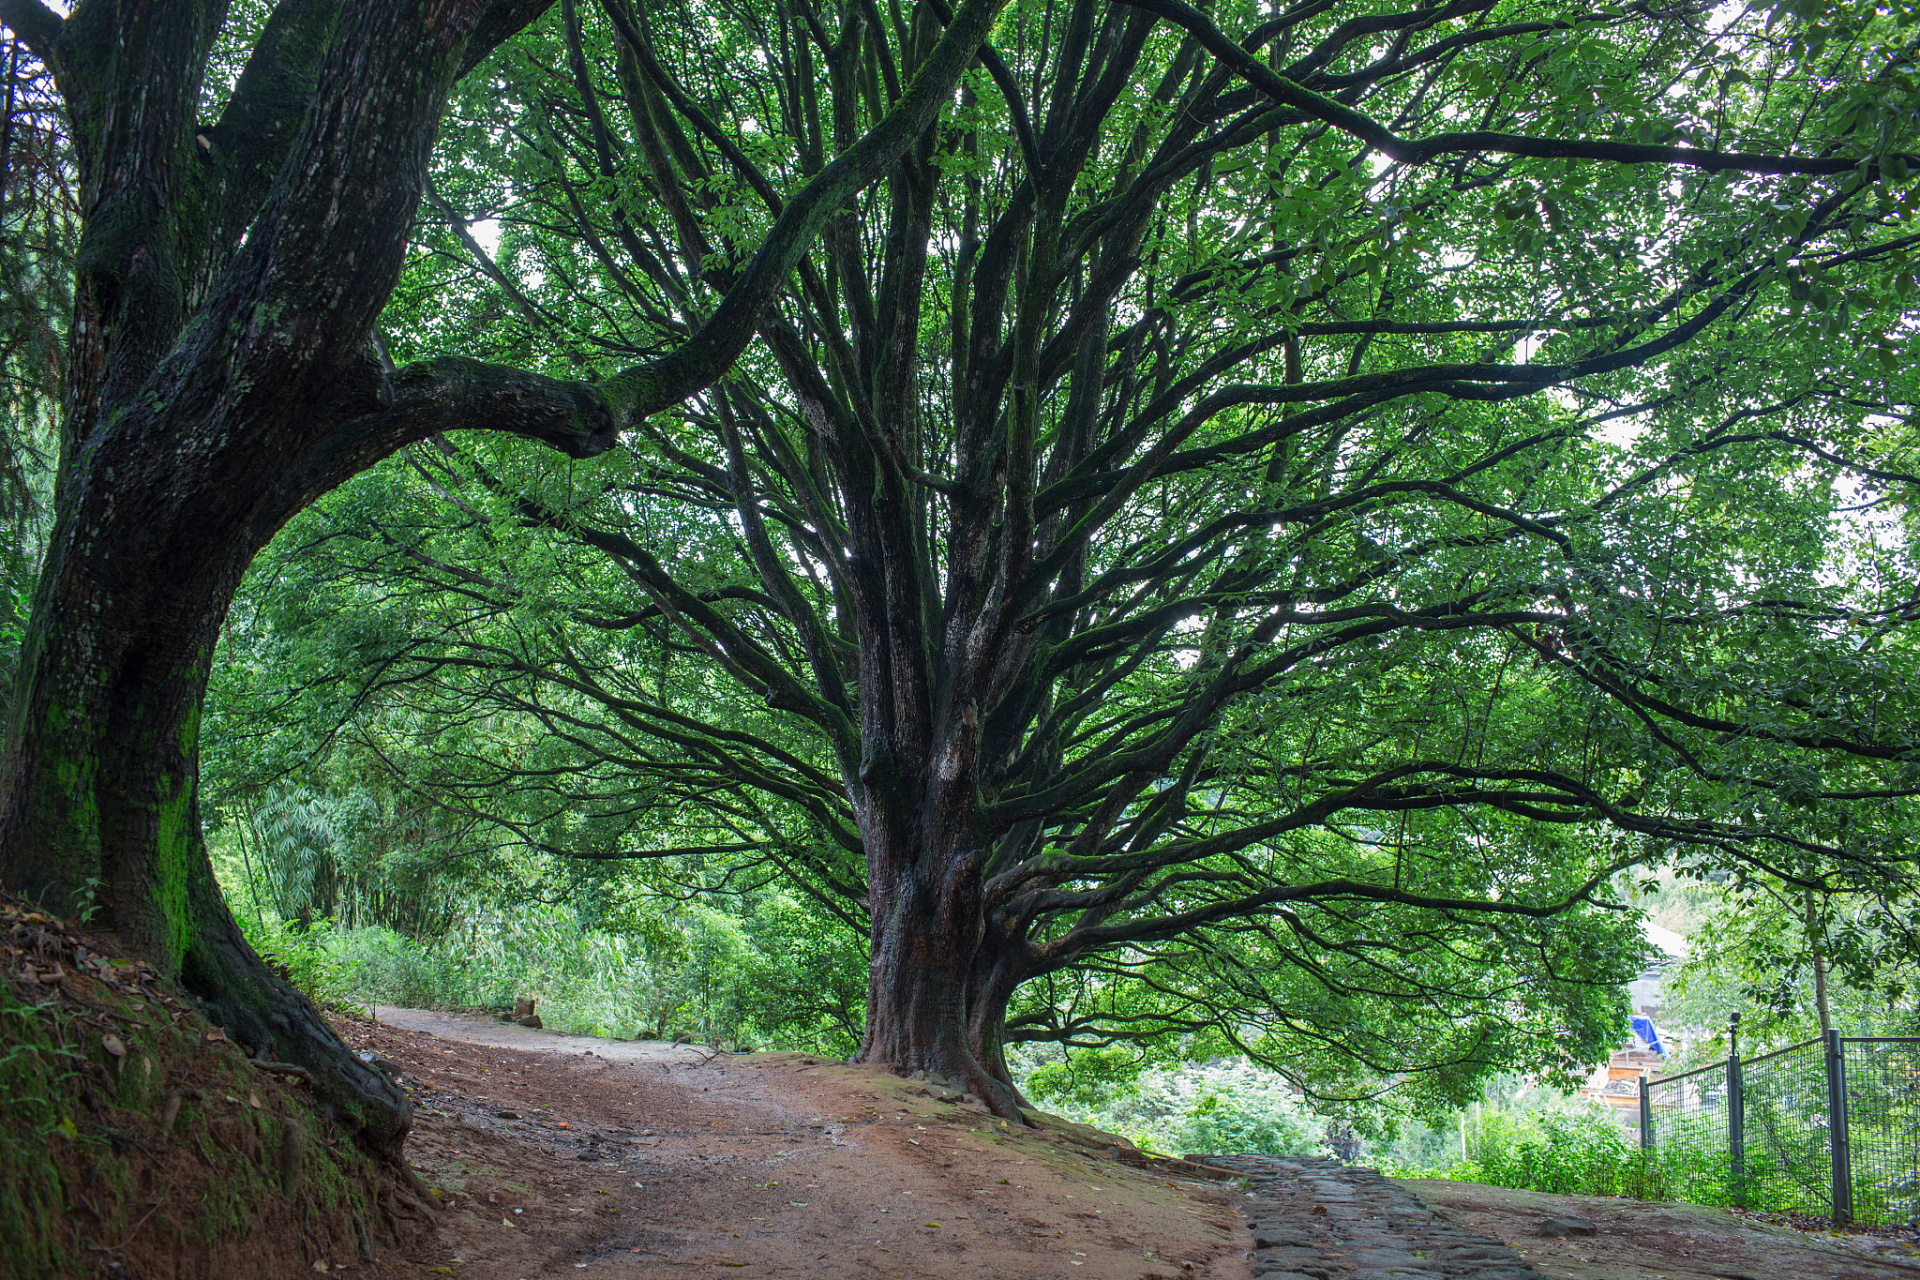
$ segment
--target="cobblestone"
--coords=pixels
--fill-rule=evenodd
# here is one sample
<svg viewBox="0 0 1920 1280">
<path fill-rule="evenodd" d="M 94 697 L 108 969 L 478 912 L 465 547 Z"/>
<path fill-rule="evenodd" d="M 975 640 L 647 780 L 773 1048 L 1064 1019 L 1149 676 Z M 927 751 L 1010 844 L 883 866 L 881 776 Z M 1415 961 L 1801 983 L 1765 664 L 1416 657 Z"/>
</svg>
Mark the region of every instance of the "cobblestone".
<svg viewBox="0 0 1920 1280">
<path fill-rule="evenodd" d="M 1252 1192 L 1246 1206 L 1255 1276 L 1262 1280 L 1545 1280 L 1545 1276 L 1504 1244 L 1450 1224 L 1432 1212 L 1416 1195 L 1367 1168 L 1342 1165 L 1330 1159 L 1208 1155 L 1189 1158 L 1245 1175 Z"/>
</svg>

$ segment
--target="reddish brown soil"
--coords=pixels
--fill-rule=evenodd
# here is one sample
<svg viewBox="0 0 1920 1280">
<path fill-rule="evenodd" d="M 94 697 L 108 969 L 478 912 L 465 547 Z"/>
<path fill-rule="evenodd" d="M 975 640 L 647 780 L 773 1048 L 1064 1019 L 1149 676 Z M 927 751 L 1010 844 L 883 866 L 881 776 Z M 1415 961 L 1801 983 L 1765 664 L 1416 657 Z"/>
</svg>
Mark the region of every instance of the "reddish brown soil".
<svg viewBox="0 0 1920 1280">
<path fill-rule="evenodd" d="M 585 1050 L 593 1040 L 554 1037 L 555 1053 L 476 1045 L 357 1022 L 343 1028 L 356 1047 L 380 1051 L 401 1066 L 419 1107 L 409 1158 L 445 1204 L 434 1243 L 381 1258 L 383 1274 L 410 1277 L 446 1274 L 505 1280 L 564 1274 L 691 1280 L 701 1277 L 923 1277 L 929 1280 L 1173 1277 L 1248 1280 L 1252 1275 L 1234 1187 L 1119 1165 L 1110 1153 L 1060 1135 L 1009 1126 L 974 1107 L 936 1102 L 913 1084 L 878 1071 L 787 1054 L 617 1062 Z"/>
<path fill-rule="evenodd" d="M 35 1280 L 48 1275 L 178 1280 L 269 1280 L 304 1273 L 321 1258 L 352 1259 L 363 1250 L 422 1236 L 427 1217 L 401 1169 L 371 1159 L 316 1114 L 306 1085 L 257 1067 L 145 962 L 129 959 L 112 935 L 95 933 L 0 894 L 0 1122 L 13 1142 L 13 1163 L 0 1169 L 0 1280 Z M 366 1208 L 358 1216 L 341 1195 L 349 1182 Z"/>
</svg>

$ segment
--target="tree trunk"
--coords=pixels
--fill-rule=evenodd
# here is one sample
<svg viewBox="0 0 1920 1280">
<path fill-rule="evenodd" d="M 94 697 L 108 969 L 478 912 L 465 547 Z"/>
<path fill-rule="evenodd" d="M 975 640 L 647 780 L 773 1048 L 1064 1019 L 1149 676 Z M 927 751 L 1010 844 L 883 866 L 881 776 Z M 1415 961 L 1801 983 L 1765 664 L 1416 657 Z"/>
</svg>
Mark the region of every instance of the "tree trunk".
<svg viewBox="0 0 1920 1280">
<path fill-rule="evenodd" d="M 253 556 L 287 520 L 321 494 L 410 440 L 457 428 L 509 430 L 587 457 L 610 447 L 617 433 L 610 409 L 592 389 L 454 358 L 393 370 L 370 343 L 374 321 L 397 279 L 447 91 L 456 76 L 543 9 L 545 0 L 359 0 L 355 3 L 275 6 L 218 125 L 197 121 L 202 72 L 226 15 L 224 4 L 78 5 L 67 20 L 31 5 L 33 51 L 59 73 L 87 217 L 79 252 L 54 524 L 28 627 L 0 758 L 0 881 L 62 914 L 94 909 L 97 924 L 174 976 L 251 1053 L 308 1067 L 323 1105 L 375 1149 L 397 1154 L 411 1117 L 404 1094 L 349 1051 L 307 1000 L 268 970 L 239 934 L 211 872 L 199 825 L 197 764 L 200 706 L 227 606 Z"/>
<path fill-rule="evenodd" d="M 404 1096 L 386 1077 L 351 1054 L 306 999 L 267 969 L 240 935 L 212 874 L 200 833 L 197 768 L 200 708 L 226 609 L 250 561 L 287 520 L 328 489 L 410 439 L 453 426 L 487 427 L 535 438 L 579 457 L 604 452 L 616 438 L 612 417 L 588 387 L 449 359 L 394 374 L 367 395 L 379 410 L 321 430 L 296 398 L 251 409 L 260 416 L 243 432 L 219 412 L 218 393 L 191 371 L 93 436 L 57 496 L 55 525 L 36 595 L 0 766 L 0 876 L 15 891 L 65 914 L 96 907 L 100 925 L 182 981 L 216 1022 L 253 1053 L 299 1064 L 315 1073 L 323 1103 L 378 1150 L 397 1151 L 411 1116 Z"/>
<path fill-rule="evenodd" d="M 1015 1107 L 1031 1107 L 1029 1102 L 1014 1085 L 1005 1056 L 1006 1014 L 1013 992 L 1031 973 L 1025 962 L 1027 948 L 1024 939 L 1011 936 L 996 917 L 989 915 L 984 943 L 977 953 L 969 991 L 969 1047 L 990 1078 L 1010 1088 Z"/>
<path fill-rule="evenodd" d="M 158 462 L 122 436 L 96 443 L 104 464 L 79 472 L 63 494 L 33 613 L 0 770 L 0 854 L 10 888 L 65 915 L 93 908 L 95 924 L 179 979 L 210 1019 L 253 1056 L 296 1063 L 313 1072 L 322 1106 L 378 1150 L 396 1151 L 410 1123 L 408 1101 L 391 1081 L 348 1051 L 306 998 L 268 970 L 242 937 L 214 880 L 200 832 L 197 767 L 200 707 L 227 602 L 262 538 L 242 521 L 220 521 L 185 496 L 217 491 L 222 503 L 247 511 L 264 485 L 241 476 L 210 484 L 188 449 Z M 150 472 L 165 465 L 168 484 Z"/>
<path fill-rule="evenodd" d="M 1001 1042 L 1007 1001 L 1020 978 L 1012 956 L 984 915 L 977 857 L 877 859 L 869 852 L 871 928 L 869 990 L 864 1040 L 856 1061 L 887 1066 L 902 1074 L 923 1070 L 939 1074 L 981 1097 L 995 1114 L 1015 1120 L 1024 1101 L 1011 1080 Z M 924 874 L 928 866 L 946 872 L 937 883 Z"/>
</svg>

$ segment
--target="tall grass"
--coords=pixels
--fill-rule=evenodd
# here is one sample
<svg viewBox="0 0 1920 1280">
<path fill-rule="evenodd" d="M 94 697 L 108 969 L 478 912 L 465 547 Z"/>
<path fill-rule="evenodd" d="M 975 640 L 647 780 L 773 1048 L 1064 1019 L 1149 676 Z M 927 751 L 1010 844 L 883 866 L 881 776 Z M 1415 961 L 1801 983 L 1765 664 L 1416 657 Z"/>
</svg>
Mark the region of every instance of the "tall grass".
<svg viewBox="0 0 1920 1280">
<path fill-rule="evenodd" d="M 850 1051 L 848 1020 L 805 1016 L 807 1000 L 795 997 L 794 987 L 815 994 L 820 986 L 805 969 L 830 960 L 813 951 L 796 958 L 778 953 L 780 936 L 756 940 L 739 919 L 696 903 L 684 907 L 670 925 L 636 933 L 582 927 L 572 911 L 552 905 L 483 912 L 440 938 L 417 940 L 378 925 L 344 930 L 323 919 L 302 930 L 298 923 L 242 917 L 241 925 L 258 951 L 287 972 L 294 984 L 321 1003 L 350 1008 L 380 1004 L 439 1009 L 504 1009 L 520 996 L 534 999 L 546 1027 L 566 1032 L 625 1038 L 690 1038 L 731 1047 L 778 1047 L 841 1053 Z"/>
<path fill-rule="evenodd" d="M 1662 1143 L 1652 1152 L 1641 1147 L 1637 1128 L 1624 1128 L 1615 1113 L 1588 1106 L 1574 1105 L 1528 1113 L 1488 1112 L 1467 1128 L 1466 1158 L 1428 1167 L 1394 1166 L 1386 1170 L 1394 1176 L 1442 1178 L 1552 1193 L 1620 1196 L 1725 1207 L 1736 1203 L 1736 1188 L 1724 1130 L 1712 1115 L 1675 1119 L 1662 1126 Z M 1803 1203 L 1804 1196 L 1749 1177 L 1748 1204 L 1753 1208 L 1803 1211 L 1824 1207 Z"/>
</svg>

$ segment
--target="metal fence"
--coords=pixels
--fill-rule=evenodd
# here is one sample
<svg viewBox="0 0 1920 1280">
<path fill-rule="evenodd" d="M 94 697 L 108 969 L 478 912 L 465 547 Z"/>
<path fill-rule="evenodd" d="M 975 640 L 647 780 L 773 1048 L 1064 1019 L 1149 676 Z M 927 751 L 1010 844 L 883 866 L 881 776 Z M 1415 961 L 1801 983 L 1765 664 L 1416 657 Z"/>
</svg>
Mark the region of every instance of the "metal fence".
<svg viewBox="0 0 1920 1280">
<path fill-rule="evenodd" d="M 1853 1212 L 1863 1222 L 1920 1222 L 1920 1038 L 1847 1038 L 1842 1039 L 1842 1077 Z"/>
<path fill-rule="evenodd" d="M 1850 1037 L 1834 1032 L 1753 1058 L 1739 1058 L 1736 1020 L 1727 1059 L 1674 1076 L 1640 1081 L 1640 1122 L 1642 1147 L 1666 1156 L 1680 1199 L 1828 1215 L 1836 1223 L 1920 1223 L 1920 1037 Z"/>
</svg>

